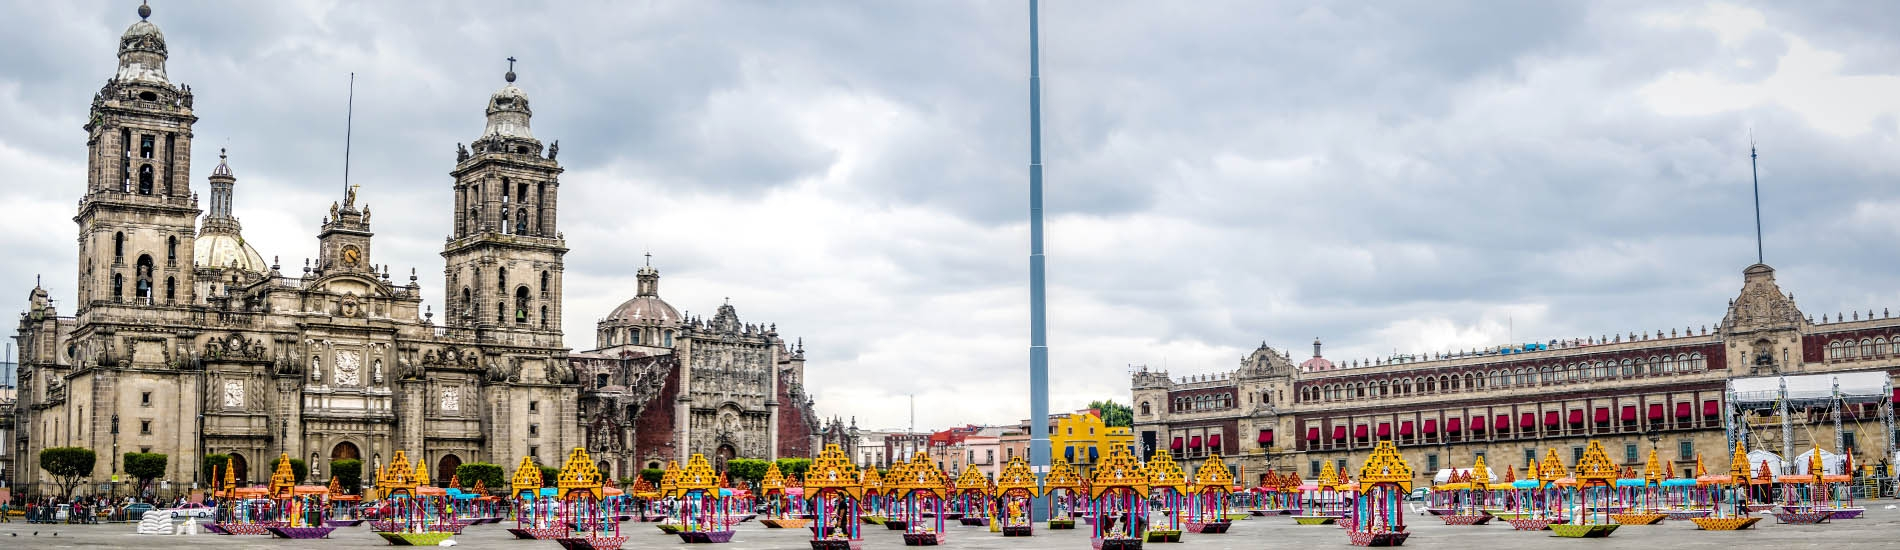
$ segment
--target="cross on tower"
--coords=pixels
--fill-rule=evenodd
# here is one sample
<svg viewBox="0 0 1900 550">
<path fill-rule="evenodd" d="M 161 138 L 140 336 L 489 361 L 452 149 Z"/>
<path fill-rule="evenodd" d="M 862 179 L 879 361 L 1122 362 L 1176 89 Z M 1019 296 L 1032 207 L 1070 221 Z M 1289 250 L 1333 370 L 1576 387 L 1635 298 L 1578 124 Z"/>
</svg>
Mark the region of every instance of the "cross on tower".
<svg viewBox="0 0 1900 550">
<path fill-rule="evenodd" d="M 509 71 L 512 72 L 514 64 L 518 60 L 512 56 L 505 59 L 510 63 L 509 67 Z"/>
<path fill-rule="evenodd" d="M 651 259 L 652 255 L 650 251 L 644 254 L 646 261 L 646 266 L 649 267 L 651 266 Z"/>
</svg>

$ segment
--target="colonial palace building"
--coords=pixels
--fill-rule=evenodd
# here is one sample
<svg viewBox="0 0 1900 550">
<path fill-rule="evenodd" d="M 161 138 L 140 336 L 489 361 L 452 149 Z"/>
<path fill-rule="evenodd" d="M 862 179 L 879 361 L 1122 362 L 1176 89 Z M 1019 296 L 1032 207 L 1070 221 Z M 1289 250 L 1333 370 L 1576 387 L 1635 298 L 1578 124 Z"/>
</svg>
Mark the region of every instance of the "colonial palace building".
<svg viewBox="0 0 1900 550">
<path fill-rule="evenodd" d="M 1888 387 L 1900 364 L 1900 319 L 1868 311 L 1818 323 L 1798 310 L 1792 296 L 1778 289 L 1772 268 L 1758 263 L 1744 270 L 1742 290 L 1718 326 L 1698 330 L 1680 329 L 1524 345 L 1422 358 L 1404 356 L 1338 365 L 1320 356 L 1320 342 L 1314 341 L 1313 357 L 1296 366 L 1285 353 L 1262 345 L 1231 372 L 1174 379 L 1168 373 L 1143 370 L 1133 375 L 1134 431 L 1145 453 L 1166 447 L 1190 459 L 1217 453 L 1238 461 L 1252 480 L 1269 466 L 1315 476 L 1324 460 L 1357 465 L 1379 440 L 1392 440 L 1420 474 L 1428 477 L 1441 468 L 1468 467 L 1476 456 L 1485 456 L 1490 466 L 1522 465 L 1552 447 L 1573 462 L 1590 440 L 1600 440 L 1619 463 L 1639 467 L 1653 448 L 1683 474 L 1700 454 L 1710 471 L 1727 470 L 1733 437 L 1745 439 L 1750 449 L 1805 451 L 1816 445 L 1830 453 L 1850 449 L 1857 464 L 1876 464 L 1892 454 L 1891 399 L 1883 394 L 1878 403 L 1790 411 L 1791 429 L 1758 429 L 1783 421 L 1779 411 L 1726 407 L 1725 391 L 1731 378 L 1875 372 Z"/>
</svg>

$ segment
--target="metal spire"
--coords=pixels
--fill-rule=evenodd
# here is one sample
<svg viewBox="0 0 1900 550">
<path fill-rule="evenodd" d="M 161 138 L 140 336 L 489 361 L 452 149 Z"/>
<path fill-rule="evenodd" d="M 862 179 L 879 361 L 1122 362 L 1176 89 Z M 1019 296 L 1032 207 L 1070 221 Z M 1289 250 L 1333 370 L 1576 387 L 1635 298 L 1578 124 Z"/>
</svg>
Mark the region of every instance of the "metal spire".
<svg viewBox="0 0 1900 550">
<path fill-rule="evenodd" d="M 1759 182 L 1755 141 L 1751 129 L 1750 134 L 1750 142 L 1751 174 L 1753 182 L 1755 218 L 1757 236 L 1758 264 L 1765 263 L 1763 251 L 1759 191 Z"/>
<path fill-rule="evenodd" d="M 1051 463 L 1051 446 L 1048 422 L 1048 349 L 1046 333 L 1045 264 L 1043 226 L 1042 167 L 1040 145 L 1040 93 L 1038 23 L 1038 1 L 1029 0 L 1030 60 L 1030 232 L 1031 236 L 1030 265 L 1030 420 L 1031 436 L 1029 452 L 1030 464 L 1040 478 L 1046 474 Z M 1033 520 L 1044 514 L 1047 508 L 1044 495 L 1031 506 Z"/>
</svg>

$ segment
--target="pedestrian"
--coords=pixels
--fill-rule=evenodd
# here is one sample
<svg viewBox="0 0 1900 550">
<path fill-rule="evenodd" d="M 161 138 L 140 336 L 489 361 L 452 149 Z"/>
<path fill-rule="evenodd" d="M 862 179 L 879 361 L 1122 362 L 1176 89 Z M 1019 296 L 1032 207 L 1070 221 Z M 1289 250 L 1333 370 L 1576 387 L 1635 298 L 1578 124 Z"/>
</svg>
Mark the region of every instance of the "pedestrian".
<svg viewBox="0 0 1900 550">
<path fill-rule="evenodd" d="M 0 501 L 0 523 L 10 523 L 10 503 L 7 501 Z"/>
</svg>

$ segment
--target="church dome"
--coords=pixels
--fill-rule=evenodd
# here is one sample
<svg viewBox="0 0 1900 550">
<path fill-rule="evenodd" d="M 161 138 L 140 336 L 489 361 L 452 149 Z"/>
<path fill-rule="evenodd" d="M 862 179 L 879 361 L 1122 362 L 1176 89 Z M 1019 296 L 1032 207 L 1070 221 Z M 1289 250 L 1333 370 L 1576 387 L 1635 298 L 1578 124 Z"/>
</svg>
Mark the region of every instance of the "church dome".
<svg viewBox="0 0 1900 550">
<path fill-rule="evenodd" d="M 223 268 L 233 266 L 254 273 L 267 273 L 269 266 L 263 259 L 241 236 L 218 233 L 200 235 L 194 242 L 194 266 L 202 268 Z"/>
<path fill-rule="evenodd" d="M 164 36 L 157 26 L 145 19 L 152 13 L 149 6 L 141 5 L 138 11 L 141 20 L 132 24 L 121 36 L 119 50 L 120 66 L 116 77 L 122 80 L 162 84 L 167 82 L 165 67 L 167 48 Z"/>
<path fill-rule="evenodd" d="M 648 296 L 642 295 L 631 299 L 623 303 L 614 310 L 605 321 L 629 324 L 656 325 L 678 325 L 682 317 L 676 309 L 657 296 Z"/>
</svg>

